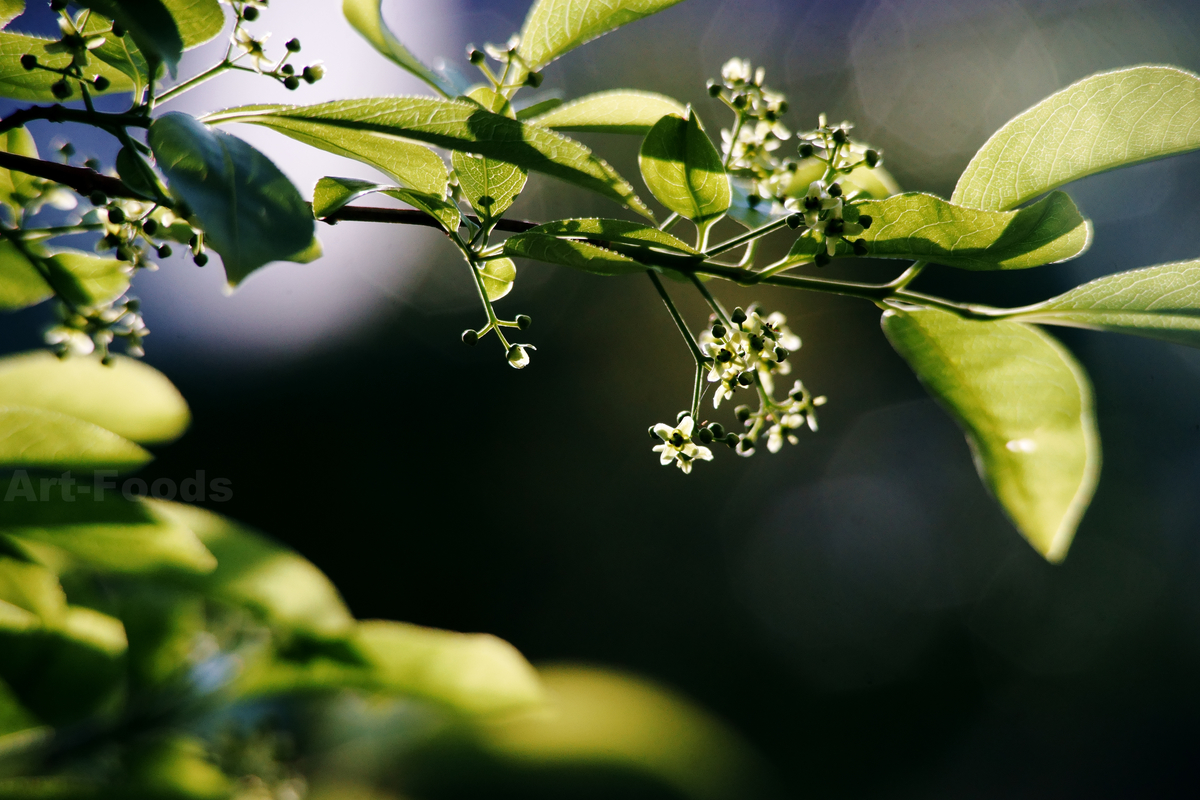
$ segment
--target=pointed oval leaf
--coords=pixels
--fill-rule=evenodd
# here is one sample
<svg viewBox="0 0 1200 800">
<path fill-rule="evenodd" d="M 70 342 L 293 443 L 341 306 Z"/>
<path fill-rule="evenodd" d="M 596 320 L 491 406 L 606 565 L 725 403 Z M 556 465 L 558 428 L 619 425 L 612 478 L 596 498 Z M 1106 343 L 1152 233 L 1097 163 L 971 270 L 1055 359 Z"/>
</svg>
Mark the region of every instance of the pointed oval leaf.
<svg viewBox="0 0 1200 800">
<path fill-rule="evenodd" d="M 585 96 L 535 116 L 525 118 L 529 123 L 561 131 L 631 134 L 645 136 L 659 120 L 668 115 L 686 116 L 686 106 L 671 98 L 657 93 L 630 90 L 612 90 Z"/>
<path fill-rule="evenodd" d="M 39 63 L 60 71 L 71 63 L 73 57 L 68 53 L 48 54 L 43 47 L 55 40 L 0 30 L 0 97 L 29 101 L 58 102 L 50 87 L 62 77 L 58 73 L 45 70 L 25 70 L 20 61 L 21 55 L 32 54 L 38 58 Z M 91 94 L 108 94 L 131 91 L 133 84 L 131 79 L 121 71 L 107 64 L 91 62 L 84 73 L 90 78 L 97 75 L 104 76 L 111 83 L 103 93 L 89 87 Z"/>
<path fill-rule="evenodd" d="M 324 219 L 360 197 L 374 193 L 383 193 L 407 203 L 437 219 L 446 231 L 458 230 L 462 215 L 458 207 L 438 197 L 413 192 L 402 188 L 353 179 L 326 176 L 320 180 L 314 190 L 313 214 L 316 219 Z"/>
<path fill-rule="evenodd" d="M 866 201 L 853 205 L 858 213 L 871 216 L 873 224 L 858 237 L 868 246 L 867 257 L 917 259 L 967 270 L 1002 270 L 1025 269 L 1075 258 L 1090 248 L 1093 229 L 1090 221 L 1084 219 L 1069 196 L 1061 192 L 1055 192 L 1038 202 L 1018 211 L 983 211 L 952 204 L 936 196 L 920 193 L 901 194 L 881 201 Z M 790 254 L 793 258 L 809 260 L 826 247 L 810 234 L 797 240 Z M 850 245 L 844 239 L 838 243 L 837 257 L 855 255 Z"/>
<path fill-rule="evenodd" d="M 140 446 L 101 427 L 77 418 L 44 409 L 0 405 L 0 468 L 101 469 L 131 470 L 148 463 L 153 457 Z"/>
<path fill-rule="evenodd" d="M 95 357 L 74 357 L 62 360 L 45 350 L 0 358 L 0 404 L 25 406 L 59 412 L 97 425 L 133 441 L 145 444 L 162 444 L 178 438 L 190 424 L 190 413 L 186 401 L 172 383 L 161 373 L 140 361 L 122 356 L 113 356 L 111 365 L 105 366 Z"/>
<path fill-rule="evenodd" d="M 699 224 L 718 218 L 729 208 L 731 201 L 731 186 L 720 155 L 704 132 L 694 111 L 689 110 L 686 119 L 672 115 L 661 118 L 646 136 L 639 151 L 639 165 L 647 187 L 661 203 L 672 211 Z"/>
<path fill-rule="evenodd" d="M 225 15 L 218 0 L 163 0 L 163 4 L 174 20 L 181 37 L 185 51 L 210 41 L 220 33 L 225 24 Z"/>
<path fill-rule="evenodd" d="M 967 166 L 956 187 L 951 201 L 962 205 L 991 210 L 1008 210 L 1066 183 L 1107 170 L 1186 152 L 1200 147 L 1200 76 L 1176 68 L 1161 66 L 1141 66 L 1094 75 L 1069 86 L 1011 120 L 990 138 Z"/>
<path fill-rule="evenodd" d="M 229 283 L 234 286 L 255 270 L 271 261 L 286 260 L 308 247 L 313 239 L 314 222 L 309 208 L 294 186 L 267 157 L 241 139 L 211 129 L 186 114 L 172 112 L 156 119 L 150 127 L 148 140 L 160 168 L 168 178 L 172 190 L 185 200 L 202 224 L 206 239 L 221 256 Z"/>
<path fill-rule="evenodd" d="M 461 188 L 469 203 L 483 219 L 499 219 L 517 198 L 523 189 L 527 179 L 527 172 L 516 165 L 458 151 L 452 153 L 452 162 Z"/>
<path fill-rule="evenodd" d="M 485 290 L 489 300 L 494 302 L 506 296 L 512 290 L 516 275 L 516 268 L 511 259 L 505 258 L 487 260 L 481 268 L 481 273 Z"/>
<path fill-rule="evenodd" d="M 511 163 L 530 171 L 546 174 L 599 193 L 652 219 L 652 215 L 621 176 L 583 144 L 555 132 L 492 113 L 471 101 L 413 97 L 388 97 L 328 102 L 311 106 L 246 106 L 209 114 L 203 120 L 210 125 L 238 122 L 262 125 L 323 149 L 341 147 L 348 134 L 370 133 L 387 137 L 414 139 L 451 150 L 468 152 Z"/>
<path fill-rule="evenodd" d="M 1048 560 L 1059 563 L 1065 557 L 1078 524 L 1093 495 L 1100 468 L 1100 444 L 1094 416 L 1091 387 L 1084 371 L 1058 342 L 1034 326 L 1004 321 L 969 321 L 934 309 L 889 309 L 882 318 L 883 330 L 895 349 L 907 361 L 931 395 L 952 415 L 965 432 L 982 480 L 1029 543 Z"/>
<path fill-rule="evenodd" d="M 423 64 L 401 43 L 388 27 L 382 18 L 382 0 L 343 0 L 343 14 L 357 32 L 361 35 L 379 52 L 407 71 L 421 79 L 445 97 L 453 96 L 455 92 L 450 83 Z"/>
<path fill-rule="evenodd" d="M 1022 311 L 1015 318 L 1042 323 L 1117 332 L 1157 339 L 1200 348 L 1200 259 L 1150 267 L 1103 277 L 1077 287 L 1061 295 Z"/>
<path fill-rule="evenodd" d="M 529 232 L 515 235 L 505 241 L 504 248 L 505 255 L 527 258 L 570 267 L 593 274 L 609 276 L 643 272 L 648 268 L 629 257 L 589 243 L 559 238 L 545 234 Z"/>
<path fill-rule="evenodd" d="M 568 51 L 621 26 L 658 12 L 676 4 L 682 0 L 540 0 L 531 7 L 522 29 L 518 54 L 528 69 L 536 71 Z"/>
<path fill-rule="evenodd" d="M 121 25 L 143 54 L 152 60 L 165 64 L 173 75 L 184 48 L 184 43 L 178 24 L 162 0 L 77 0 L 78 4 L 88 8 Z"/>
</svg>

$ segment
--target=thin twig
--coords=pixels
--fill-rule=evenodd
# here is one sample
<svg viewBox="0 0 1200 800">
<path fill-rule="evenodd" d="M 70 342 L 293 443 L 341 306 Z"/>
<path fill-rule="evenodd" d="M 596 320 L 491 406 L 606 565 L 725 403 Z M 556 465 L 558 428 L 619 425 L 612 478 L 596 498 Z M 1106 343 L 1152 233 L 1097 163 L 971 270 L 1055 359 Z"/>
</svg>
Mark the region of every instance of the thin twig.
<svg viewBox="0 0 1200 800">
<path fill-rule="evenodd" d="M 88 168 L 74 167 L 60 163 L 27 157 L 0 151 L 0 167 L 47 179 L 68 186 L 83 196 L 87 196 L 98 190 L 108 196 L 138 199 L 145 199 L 143 195 L 136 192 L 119 179 L 104 175 Z"/>
</svg>

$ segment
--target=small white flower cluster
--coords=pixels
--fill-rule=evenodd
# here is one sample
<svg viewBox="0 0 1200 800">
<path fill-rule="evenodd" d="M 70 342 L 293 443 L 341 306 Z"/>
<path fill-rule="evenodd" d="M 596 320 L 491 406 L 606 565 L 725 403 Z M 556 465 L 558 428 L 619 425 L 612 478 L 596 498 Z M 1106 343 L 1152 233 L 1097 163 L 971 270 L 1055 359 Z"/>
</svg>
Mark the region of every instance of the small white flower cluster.
<svg viewBox="0 0 1200 800">
<path fill-rule="evenodd" d="M 791 352 L 800 349 L 801 340 L 787 328 L 786 317 L 776 311 L 763 319 L 755 306 L 748 310 L 736 309 L 731 316 L 734 327 L 728 328 L 713 317 L 711 328 L 700 335 L 699 342 L 702 352 L 712 360 L 708 374 L 708 382 L 719 384 L 714 395 L 714 408 L 718 408 L 722 400 L 732 397 L 737 388 L 753 386 L 756 378 L 770 394 L 773 384 L 772 375 L 789 375 L 792 366 L 786 361 Z"/>
<path fill-rule="evenodd" d="M 874 168 L 882 162 L 881 152 L 851 138 L 850 132 L 854 127 L 852 123 L 844 121 L 835 126 L 829 126 L 826 115 L 822 113 L 818 117 L 818 128 L 796 135 L 800 143 L 799 154 L 802 158 L 816 158 L 825 162 L 835 171 L 846 173 L 862 165 Z"/>
<path fill-rule="evenodd" d="M 801 199 L 789 198 L 784 205 L 788 210 L 802 212 L 808 235 L 825 244 L 824 258 L 818 258 L 818 265 L 822 266 L 835 254 L 839 241 L 846 241 L 857 255 L 866 255 L 866 244 L 856 239 L 852 241 L 848 237 L 860 236 L 872 223 L 871 216 L 860 214 L 856 208 L 845 203 L 840 184 L 834 183 L 828 186 L 822 179 L 811 183 L 806 194 Z"/>
<path fill-rule="evenodd" d="M 693 441 L 693 434 L 696 430 L 695 422 L 689 412 L 681 412 L 675 428 L 661 422 L 650 429 L 651 437 L 662 441 L 652 450 L 660 454 L 660 463 L 665 466 L 674 463 L 686 474 L 690 474 L 694 462 L 698 460 L 708 461 L 712 460 L 712 453 L 710 449 Z M 700 432 L 709 432 L 705 438 L 710 442 L 714 440 L 710 427 L 703 427 Z"/>
<path fill-rule="evenodd" d="M 75 355 L 87 355 L 99 350 L 106 364 L 110 359 L 109 352 L 110 346 L 115 339 L 122 339 L 127 354 L 137 357 L 144 355 L 142 340 L 150 333 L 140 312 L 139 301 L 135 298 L 127 298 L 97 310 L 71 310 L 61 303 L 59 307 L 59 323 L 47 331 L 44 339 L 60 356 Z"/>
<path fill-rule="evenodd" d="M 723 154 L 727 157 L 731 174 L 753 180 L 757 196 L 767 197 L 774 196 L 780 162 L 774 154 L 793 134 L 780 120 L 788 108 L 784 95 L 764 87 L 765 69 L 761 67 L 754 69 L 749 60 L 735 58 L 726 63 L 722 69 L 722 83 L 710 82 L 709 87 L 710 94 L 723 99 L 739 116 L 734 130 L 721 130 Z"/>
<path fill-rule="evenodd" d="M 774 415 L 774 422 L 767 432 L 768 437 L 767 446 L 770 453 L 780 452 L 785 441 L 796 446 L 800 441 L 794 433 L 806 427 L 815 433 L 818 429 L 815 407 L 825 404 L 826 400 L 824 396 L 813 398 L 800 381 L 796 381 L 791 389 L 787 403 L 779 407 Z"/>
</svg>

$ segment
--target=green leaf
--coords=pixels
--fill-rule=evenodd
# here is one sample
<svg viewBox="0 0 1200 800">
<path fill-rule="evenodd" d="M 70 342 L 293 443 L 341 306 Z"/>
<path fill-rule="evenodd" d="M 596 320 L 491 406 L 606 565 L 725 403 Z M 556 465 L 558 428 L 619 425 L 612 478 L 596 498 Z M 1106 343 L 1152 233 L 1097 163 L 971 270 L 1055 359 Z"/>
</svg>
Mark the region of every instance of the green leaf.
<svg viewBox="0 0 1200 800">
<path fill-rule="evenodd" d="M 481 269 L 482 278 L 488 299 L 494 302 L 504 297 L 511 291 L 516 275 L 516 267 L 510 258 L 497 258 L 485 262 Z"/>
<path fill-rule="evenodd" d="M 25 0 L 0 0 L 0 28 L 6 27 L 11 22 L 23 13 L 25 9 Z"/>
<path fill-rule="evenodd" d="M 60 250 L 44 258 L 43 262 L 49 274 L 50 280 L 64 299 L 81 308 L 93 308 L 107 305 L 123 295 L 128 289 L 133 267 L 127 262 L 74 250 Z"/>
<path fill-rule="evenodd" d="M 956 420 L 965 433 L 981 477 L 1023 536 L 1036 550 L 1053 563 L 1063 559 L 1094 491 L 1100 469 L 1100 443 L 1094 415 L 1090 384 L 1082 368 L 1058 342 L 1034 326 L 1005 321 L 970 321 L 933 309 L 891 309 L 883 314 L 883 330 L 895 349 L 905 358 L 930 393 Z"/>
<path fill-rule="evenodd" d="M 0 680 L 0 752 L 3 752 L 5 742 L 4 737 L 10 734 L 36 727 L 39 723 L 35 716 L 21 705 L 19 698 L 14 693 L 4 682 Z M 4 614 L 2 602 L 0 600 L 0 618 Z M 0 629 L 4 628 L 4 623 L 0 620 Z"/>
<path fill-rule="evenodd" d="M 42 302 L 52 296 L 53 292 L 31 261 L 9 240 L 3 238 L 0 242 L 0 310 L 9 311 L 20 309 Z"/>
<path fill-rule="evenodd" d="M 173 75 L 184 48 L 184 43 L 179 26 L 162 0 L 77 0 L 78 4 L 87 7 L 122 26 L 144 56 L 153 61 L 164 63 Z"/>
<path fill-rule="evenodd" d="M 1157 339 L 1200 348 L 1200 261 L 1193 260 L 1162 265 L 1106 276 L 1077 287 L 1057 297 L 1022 310 L 1013 318 L 1035 322 L 1117 332 Z"/>
<path fill-rule="evenodd" d="M 162 0 L 177 26 L 185 51 L 194 48 L 215 38 L 225 26 L 225 15 L 218 0 Z"/>
<path fill-rule="evenodd" d="M 595 191 L 652 219 L 650 212 L 635 195 L 632 187 L 609 166 L 581 143 L 545 128 L 529 125 L 489 111 L 470 101 L 412 97 L 392 97 L 337 101 L 310 106 L 244 106 L 207 115 L 203 120 L 209 124 L 237 122 L 263 125 L 313 145 L 316 140 L 327 142 L 323 149 L 342 147 L 363 133 L 413 139 L 452 150 L 468 152 L 503 161 Z"/>
<path fill-rule="evenodd" d="M 1070 197 L 1061 192 L 1055 192 L 1038 202 L 1018 211 L 982 211 L 955 205 L 931 195 L 920 193 L 907 193 L 879 201 L 868 201 L 854 204 L 855 211 L 872 217 L 874 223 L 858 237 L 868 246 L 868 257 L 918 259 L 967 270 L 1002 270 L 1025 269 L 1068 260 L 1085 252 L 1091 244 L 1093 225 L 1082 217 Z M 789 255 L 798 260 L 808 260 L 825 248 L 824 242 L 806 234 L 796 242 Z M 854 255 L 851 246 L 844 239 L 838 243 L 837 256 Z"/>
<path fill-rule="evenodd" d="M 342 637 L 353 628 L 353 620 L 332 582 L 312 564 L 294 552 L 226 518 L 193 506 L 157 501 L 147 501 L 156 512 L 188 527 L 217 559 L 217 569 L 200 579 L 198 586 L 208 597 L 251 610 L 284 632 L 300 633 L 322 639 Z"/>
<path fill-rule="evenodd" d="M 530 9 L 522 29 L 518 55 L 530 70 L 537 71 L 566 52 L 621 26 L 658 12 L 678 3 L 681 0 L 540 0 Z"/>
<path fill-rule="evenodd" d="M 374 193 L 384 193 L 409 204 L 438 220 L 446 231 L 456 231 L 460 224 L 461 213 L 455 205 L 437 197 L 423 194 L 396 187 L 356 179 L 328 177 L 319 180 L 314 190 L 313 216 L 318 219 L 324 219 L 360 197 Z"/>
<path fill-rule="evenodd" d="M 533 228 L 530 232 L 562 237 L 597 240 L 612 243 L 628 244 L 634 246 L 659 248 L 670 252 L 694 256 L 698 253 L 693 247 L 670 234 L 653 227 L 623 220 L 595 218 L 553 220 Z"/>
<path fill-rule="evenodd" d="M 534 103 L 515 112 L 515 118 L 524 121 L 541 115 L 562 105 L 564 100 L 553 97 Z"/>
<path fill-rule="evenodd" d="M 104 366 L 95 357 L 74 357 L 61 360 L 45 350 L 0 358 L 0 405 L 18 405 L 58 412 L 99 426 L 128 439 L 144 444 L 160 444 L 173 441 L 183 434 L 190 422 L 190 412 L 182 395 L 162 373 L 136 359 L 113 355 L 111 365 Z"/>
<path fill-rule="evenodd" d="M 731 186 L 719 153 L 705 134 L 694 111 L 689 109 L 686 119 L 672 115 L 661 118 L 646 136 L 639 151 L 639 165 L 646 184 L 655 197 L 670 210 L 699 224 L 718 218 L 729 208 L 731 201 Z"/>
<path fill-rule="evenodd" d="M 159 166 L 170 182 L 170 188 L 186 202 L 203 225 L 206 241 L 221 255 L 229 283 L 235 286 L 256 269 L 272 261 L 285 260 L 309 246 L 315 233 L 311 211 L 297 190 L 269 159 L 243 140 L 208 128 L 185 114 L 173 112 L 156 119 L 150 126 L 148 140 Z"/>
<path fill-rule="evenodd" d="M 127 749 L 124 758 L 128 772 L 117 786 L 103 796 L 130 798 L 134 800 L 224 800 L 236 796 L 234 782 L 216 765 L 212 763 L 205 742 L 176 732 L 165 736 L 147 737 Z"/>
<path fill-rule="evenodd" d="M 668 115 L 686 116 L 686 108 L 676 100 L 660 94 L 633 90 L 613 90 L 588 95 L 532 117 L 522 117 L 532 124 L 564 131 L 630 134 L 645 136 L 659 120 Z"/>
<path fill-rule="evenodd" d="M 147 169 L 143 156 L 135 150 L 123 146 L 118 152 L 115 160 L 115 164 L 118 176 L 128 187 L 134 190 L 144 199 L 155 200 L 157 196 L 154 186 L 147 177 Z M 139 165 L 140 160 L 145 166 Z"/>
<path fill-rule="evenodd" d="M 24 202 L 36 195 L 32 183 L 35 179 L 26 173 L 0 168 L 0 202 L 9 208 L 12 221 L 21 220 Z M 0 136 L 0 148 L 6 152 L 31 158 L 39 158 L 36 144 L 31 134 L 23 127 L 17 127 Z"/>
<path fill-rule="evenodd" d="M 48 54 L 43 48 L 54 40 L 0 30 L 0 96 L 17 100 L 58 102 L 50 87 L 62 77 L 57 73 L 39 69 L 28 71 L 20 64 L 21 55 L 34 54 L 41 65 L 61 70 L 71 63 L 73 57 L 67 53 Z M 89 79 L 100 74 L 110 81 L 110 86 L 103 92 L 90 88 L 92 95 L 131 91 L 133 84 L 129 77 L 116 68 L 103 64 L 91 63 L 84 72 Z"/>
<path fill-rule="evenodd" d="M 456 93 L 449 83 L 422 63 L 395 37 L 382 18 L 382 0 L 343 0 L 343 13 L 354 29 L 361 35 L 379 52 L 412 74 L 421 79 L 445 97 L 450 97 Z"/>
<path fill-rule="evenodd" d="M 545 234 L 528 232 L 512 236 L 504 242 L 504 253 L 509 256 L 527 258 L 571 267 L 589 273 L 606 276 L 628 274 L 646 271 L 647 267 L 631 258 L 611 250 L 583 242 L 558 238 Z"/>
<path fill-rule="evenodd" d="M 131 470 L 149 462 L 153 457 L 139 446 L 101 427 L 67 415 L 41 409 L 18 406 L 0 406 L 0 468 L 49 468 L 62 470 L 110 468 L 120 470 Z"/>
<path fill-rule="evenodd" d="M 452 162 L 462 190 L 468 201 L 483 219 L 498 219 L 507 211 L 523 189 L 527 179 L 527 172 L 517 166 L 500 161 L 457 151 L 452 154 Z"/>
<path fill-rule="evenodd" d="M 901 193 L 900 188 L 893 177 L 881 165 L 873 168 L 864 165 L 856 168 L 847 175 L 839 177 L 838 181 L 847 195 L 857 191 L 864 197 L 874 199 L 882 199 Z M 823 178 L 827 166 L 825 162 L 816 158 L 800 159 L 790 182 L 783 193 L 789 197 L 800 198 L 806 194 L 812 182 Z"/>
<path fill-rule="evenodd" d="M 16 476 L 0 483 L 6 498 L 6 515 L 0 526 L 0 532 L 11 539 L 30 558 L 60 573 L 78 569 L 85 569 L 112 574 L 178 573 L 203 574 L 211 572 L 216 565 L 215 559 L 190 529 L 138 500 L 127 500 L 118 492 L 119 481 L 113 480 L 110 475 L 82 476 L 70 487 L 50 486 L 43 492 L 40 478 Z M 31 485 L 37 493 L 36 499 L 29 499 Z"/>
<path fill-rule="evenodd" d="M 1063 184 L 1104 171 L 1193 150 L 1200 146 L 1200 77 L 1174 67 L 1141 66 L 1090 76 L 1054 94 L 1005 124 L 976 154 L 960 178 L 951 199 L 961 205 L 992 210 L 1008 210 Z"/>
</svg>

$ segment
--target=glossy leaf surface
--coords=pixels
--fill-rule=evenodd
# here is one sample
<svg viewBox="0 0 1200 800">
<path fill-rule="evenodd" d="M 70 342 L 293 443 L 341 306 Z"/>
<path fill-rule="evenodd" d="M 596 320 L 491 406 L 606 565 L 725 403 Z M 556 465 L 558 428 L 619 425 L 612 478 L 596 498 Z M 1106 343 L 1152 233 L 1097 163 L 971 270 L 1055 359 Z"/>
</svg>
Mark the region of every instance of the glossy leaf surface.
<svg viewBox="0 0 1200 800">
<path fill-rule="evenodd" d="M 672 115 L 661 118 L 646 136 L 639 151 L 639 165 L 647 186 L 657 199 L 670 210 L 699 224 L 718 218 L 729 208 L 731 201 L 731 186 L 719 153 L 703 130 L 695 113 L 689 112 L 686 119 Z"/>
<path fill-rule="evenodd" d="M 683 104 L 664 95 L 634 90 L 613 90 L 588 95 L 558 106 L 544 113 L 526 118 L 529 123 L 561 131 L 615 133 L 645 136 L 659 120 L 668 115 L 685 116 L 686 110 Z"/>
</svg>

